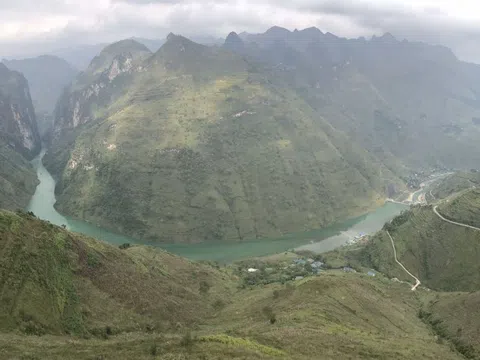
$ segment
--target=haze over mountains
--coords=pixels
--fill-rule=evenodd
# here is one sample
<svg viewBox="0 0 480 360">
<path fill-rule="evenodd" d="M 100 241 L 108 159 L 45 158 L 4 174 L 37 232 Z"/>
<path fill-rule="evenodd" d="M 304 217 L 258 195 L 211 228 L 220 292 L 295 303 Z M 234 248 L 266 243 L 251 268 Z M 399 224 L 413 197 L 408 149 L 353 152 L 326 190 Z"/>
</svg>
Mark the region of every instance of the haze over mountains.
<svg viewBox="0 0 480 360">
<path fill-rule="evenodd" d="M 274 26 L 263 34 L 230 34 L 221 48 L 202 46 L 180 36 L 171 34 L 164 45 L 155 54 L 135 40 L 122 41 L 105 48 L 62 96 L 56 109 L 54 138 L 45 162 L 58 179 L 58 208 L 66 213 L 136 237 L 157 241 L 237 240 L 266 237 L 323 226 L 345 217 L 360 213 L 400 190 L 410 174 L 421 169 L 473 168 L 479 161 L 479 137 L 478 67 L 458 60 L 448 48 L 396 40 L 390 33 L 378 38 L 349 40 L 312 28 L 293 32 Z"/>
<path fill-rule="evenodd" d="M 0 63 L 0 209 L 0 221 L 0 357 L 35 359 L 132 359 L 170 358 L 175 359 L 310 359 L 314 358 L 475 359 L 480 356 L 478 304 L 480 287 L 478 246 L 480 197 L 478 168 L 480 151 L 480 66 L 459 61 L 449 48 L 396 39 L 390 34 L 369 39 L 345 39 L 313 28 L 291 31 L 275 26 L 262 34 L 230 33 L 220 45 L 213 39 L 200 39 L 209 46 L 172 33 L 164 41 L 129 39 L 83 50 L 66 60 L 51 55 Z M 412 206 L 363 244 L 324 254 L 287 253 L 225 265 L 193 262 L 151 247 L 107 244 L 40 220 L 25 209 L 38 183 L 31 162 L 43 147 L 47 152 L 42 161 L 56 180 L 56 208 L 63 214 L 151 244 L 211 242 L 215 244 L 264 239 L 321 228 L 376 208 L 388 198 L 402 198 L 434 171 L 461 170 L 425 190 L 429 205 Z M 422 282 L 416 291 L 411 291 L 411 277 L 396 261 L 400 261 Z"/>
<path fill-rule="evenodd" d="M 394 174 L 365 151 L 349 142 L 345 134 L 336 130 L 283 81 L 274 83 L 273 75 L 241 56 L 220 48 L 211 48 L 197 44 L 183 37 L 171 34 L 160 50 L 152 55 L 144 46 L 131 40 L 119 42 L 106 48 L 77 80 L 58 106 L 55 124 L 55 138 L 45 164 L 61 179 L 58 186 L 58 207 L 64 211 L 134 236 L 158 241 L 239 240 L 280 235 L 284 233 L 322 226 L 333 222 L 338 215 L 343 217 L 362 212 L 383 197 L 385 187 L 391 184 L 401 186 L 401 181 Z M 75 139 L 75 143 L 65 144 L 66 138 Z M 86 193 L 81 190 L 87 183 L 90 189 Z M 110 191 L 118 192 L 118 196 L 111 196 Z M 352 196 L 341 196 L 350 191 Z"/>
</svg>

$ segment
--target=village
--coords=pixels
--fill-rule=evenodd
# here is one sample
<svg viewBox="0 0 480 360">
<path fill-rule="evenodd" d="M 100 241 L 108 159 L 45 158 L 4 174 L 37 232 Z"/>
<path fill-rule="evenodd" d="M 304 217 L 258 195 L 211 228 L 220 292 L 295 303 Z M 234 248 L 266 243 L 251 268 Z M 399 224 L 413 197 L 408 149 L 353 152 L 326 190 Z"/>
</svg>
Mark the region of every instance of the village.
<svg viewBox="0 0 480 360">
<path fill-rule="evenodd" d="M 246 260 L 236 263 L 237 267 L 234 272 L 243 280 L 242 285 L 244 287 L 259 285 L 265 285 L 273 283 L 280 283 L 284 284 L 290 281 L 299 281 L 311 276 L 321 276 L 323 272 L 332 271 L 342 271 L 348 273 L 361 273 L 361 269 L 355 269 L 351 266 L 345 266 L 333 267 L 326 263 L 321 255 L 298 253 L 291 252 L 269 257 Z M 373 277 L 377 275 L 374 270 L 368 270 L 366 274 Z M 367 237 L 363 235 L 352 241 L 365 241 Z"/>
</svg>

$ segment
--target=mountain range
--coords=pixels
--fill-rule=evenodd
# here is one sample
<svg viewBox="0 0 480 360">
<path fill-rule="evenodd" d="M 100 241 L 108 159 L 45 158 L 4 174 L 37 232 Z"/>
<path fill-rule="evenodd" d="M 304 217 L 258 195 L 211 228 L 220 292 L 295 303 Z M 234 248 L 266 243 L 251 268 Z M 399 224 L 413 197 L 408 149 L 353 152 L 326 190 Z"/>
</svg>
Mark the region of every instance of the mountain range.
<svg viewBox="0 0 480 360">
<path fill-rule="evenodd" d="M 206 47 L 172 33 L 161 48 L 154 53 L 135 40 L 125 40 L 106 47 L 64 93 L 57 105 L 53 140 L 46 158 L 47 167 L 57 178 L 58 209 L 62 212 L 135 237 L 153 241 L 194 242 L 209 240 L 241 240 L 274 236 L 320 227 L 363 212 L 403 189 L 411 174 L 424 169 L 471 168 L 477 164 L 480 109 L 478 98 L 478 66 L 460 62 L 448 48 L 397 40 L 389 34 L 369 40 L 340 38 L 313 28 L 292 32 L 275 26 L 262 34 L 230 34 L 222 46 Z"/>
<path fill-rule="evenodd" d="M 150 53 L 145 46 L 132 40 L 121 41 L 105 48 L 64 94 L 56 110 L 54 139 L 46 158 L 46 166 L 59 180 L 57 188 L 58 209 L 63 212 L 142 239 L 169 242 L 195 242 L 207 240 L 238 240 L 267 237 L 324 226 L 338 219 L 361 213 L 383 200 L 387 186 L 402 188 L 402 182 L 395 173 L 337 129 L 285 83 L 277 80 L 256 64 L 226 49 L 201 45 L 172 33 L 157 53 Z"/>
<path fill-rule="evenodd" d="M 292 32 L 275 26 L 262 34 L 230 33 L 223 44 L 206 46 L 172 33 L 162 42 L 128 39 L 107 45 L 88 58 L 91 64 L 78 74 L 67 62 L 50 56 L 0 63 L 0 209 L 0 222 L 0 358 L 39 359 L 313 359 L 453 359 L 480 359 L 480 290 L 479 245 L 480 174 L 478 169 L 480 110 L 478 95 L 480 66 L 459 61 L 448 48 L 397 40 L 390 34 L 370 39 L 342 39 L 314 28 Z M 428 205 L 413 205 L 362 243 L 323 254 L 286 252 L 225 265 L 187 260 L 150 246 L 108 244 L 48 223 L 24 210 L 38 183 L 31 162 L 43 147 L 36 115 L 39 105 L 54 118 L 50 127 L 42 125 L 47 153 L 43 162 L 56 179 L 57 209 L 63 213 L 154 244 L 246 241 L 313 229 L 360 214 L 406 191 L 411 178 L 438 170 L 461 169 L 424 189 Z M 51 77 L 52 87 L 43 94 L 41 85 Z M 412 292 L 412 275 L 422 283 Z"/>
</svg>

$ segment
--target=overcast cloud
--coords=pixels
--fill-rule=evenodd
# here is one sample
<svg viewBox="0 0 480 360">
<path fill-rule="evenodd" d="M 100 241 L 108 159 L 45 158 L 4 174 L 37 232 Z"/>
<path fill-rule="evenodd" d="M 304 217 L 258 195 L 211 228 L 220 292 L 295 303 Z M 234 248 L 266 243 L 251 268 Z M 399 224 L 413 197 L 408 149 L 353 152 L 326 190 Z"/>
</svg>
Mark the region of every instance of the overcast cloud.
<svg viewBox="0 0 480 360">
<path fill-rule="evenodd" d="M 140 0 L 0 0 L 0 56 L 36 55 L 57 49 L 83 44 L 92 44 L 110 42 L 134 36 L 157 39 L 165 37 L 170 31 L 188 36 L 209 35 L 224 37 L 231 31 L 263 32 L 273 25 L 283 26 L 291 30 L 314 26 L 344 37 L 372 36 L 390 32 L 400 39 L 419 40 L 451 47 L 460 58 L 480 63 L 480 5 L 477 0 L 342 0 Z"/>
</svg>

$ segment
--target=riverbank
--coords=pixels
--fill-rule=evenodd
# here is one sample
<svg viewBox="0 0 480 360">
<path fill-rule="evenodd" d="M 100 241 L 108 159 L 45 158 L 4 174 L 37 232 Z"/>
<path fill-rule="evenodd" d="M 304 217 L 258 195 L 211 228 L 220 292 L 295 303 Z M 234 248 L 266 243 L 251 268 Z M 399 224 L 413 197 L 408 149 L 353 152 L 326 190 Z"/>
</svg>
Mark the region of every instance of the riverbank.
<svg viewBox="0 0 480 360">
<path fill-rule="evenodd" d="M 125 243 L 150 245 L 164 249 L 172 253 L 195 260 L 209 260 L 223 262 L 229 262 L 245 258 L 270 255 L 292 249 L 310 250 L 317 252 L 329 251 L 344 245 L 359 233 L 371 234 L 381 229 L 384 223 L 390 220 L 408 207 L 402 204 L 386 203 L 368 214 L 357 217 L 320 229 L 285 235 L 279 238 L 257 239 L 242 242 L 230 243 L 207 242 L 196 244 L 155 244 L 139 241 L 122 235 L 116 234 L 86 222 L 69 218 L 58 213 L 54 207 L 55 201 L 55 180 L 43 165 L 42 160 L 46 150 L 42 150 L 41 154 L 32 161 L 37 173 L 40 182 L 27 210 L 32 212 L 41 219 L 49 221 L 59 226 L 65 225 L 69 230 L 80 233 L 117 245 Z"/>
</svg>

